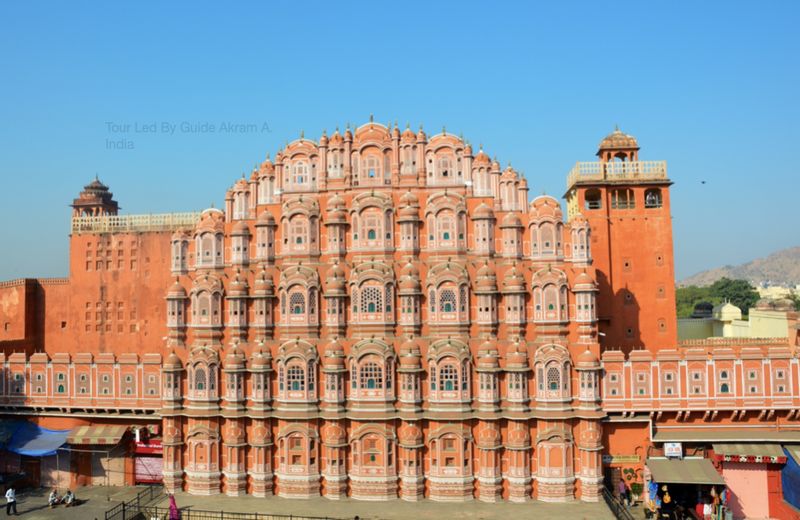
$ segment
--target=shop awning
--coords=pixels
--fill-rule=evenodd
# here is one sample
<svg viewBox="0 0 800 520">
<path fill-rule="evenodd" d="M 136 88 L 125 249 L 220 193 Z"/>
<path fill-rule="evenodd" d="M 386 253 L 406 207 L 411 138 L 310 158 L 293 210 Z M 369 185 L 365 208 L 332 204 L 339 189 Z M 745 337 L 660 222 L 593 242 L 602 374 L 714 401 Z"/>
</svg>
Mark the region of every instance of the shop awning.
<svg viewBox="0 0 800 520">
<path fill-rule="evenodd" d="M 646 465 L 650 470 L 653 480 L 659 484 L 665 483 L 684 484 L 694 484 L 725 485 L 721 475 L 717 472 L 709 459 L 688 459 L 647 459 Z"/>
<path fill-rule="evenodd" d="M 800 443 L 800 430 L 764 430 L 741 428 L 731 429 L 711 427 L 713 428 L 679 428 L 659 429 L 653 436 L 654 442 L 697 442 L 720 443 L 733 443 L 737 442 L 750 443 L 758 442 L 781 443 Z"/>
<path fill-rule="evenodd" d="M 18 428 L 24 421 L 5 419 L 0 420 L 0 445 L 4 445 L 9 442 L 14 433 Z"/>
<path fill-rule="evenodd" d="M 57 449 L 66 443 L 66 440 L 69 430 L 48 430 L 30 422 L 23 422 L 14 433 L 6 449 L 9 451 L 23 455 L 38 457 L 54 455 Z"/>
<path fill-rule="evenodd" d="M 91 426 L 81 426 L 72 430 L 67 438 L 67 442 L 71 444 L 88 445 L 107 445 L 112 446 L 118 444 L 128 427 L 124 425 L 95 425 Z"/>
<path fill-rule="evenodd" d="M 716 455 L 720 460 L 732 462 L 754 462 L 759 463 L 763 462 L 782 463 L 786 463 L 786 457 L 780 444 L 762 443 L 714 443 L 713 448 Z"/>
</svg>

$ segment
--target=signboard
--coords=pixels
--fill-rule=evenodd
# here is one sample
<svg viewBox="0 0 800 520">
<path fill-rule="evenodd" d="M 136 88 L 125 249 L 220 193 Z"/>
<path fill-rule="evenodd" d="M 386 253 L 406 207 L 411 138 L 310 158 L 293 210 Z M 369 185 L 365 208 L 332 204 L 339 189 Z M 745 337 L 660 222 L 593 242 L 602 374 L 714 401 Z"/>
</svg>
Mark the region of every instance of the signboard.
<svg viewBox="0 0 800 520">
<path fill-rule="evenodd" d="M 665 457 L 670 458 L 675 458 L 682 459 L 683 452 L 682 451 L 682 443 L 678 442 L 664 442 L 664 453 Z"/>
<path fill-rule="evenodd" d="M 151 439 L 146 442 L 135 442 L 134 452 L 137 454 L 162 454 L 163 448 L 161 440 L 155 439 Z"/>
<path fill-rule="evenodd" d="M 625 455 L 617 454 L 615 455 L 603 455 L 602 458 L 604 464 L 635 464 L 640 462 L 640 455 Z"/>
</svg>

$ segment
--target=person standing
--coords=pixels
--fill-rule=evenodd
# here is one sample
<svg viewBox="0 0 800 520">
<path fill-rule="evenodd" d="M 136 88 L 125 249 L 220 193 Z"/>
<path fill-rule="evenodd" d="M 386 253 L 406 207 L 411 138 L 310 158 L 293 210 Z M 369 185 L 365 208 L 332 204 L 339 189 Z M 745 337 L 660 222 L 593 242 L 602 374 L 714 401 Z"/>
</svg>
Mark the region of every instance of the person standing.
<svg viewBox="0 0 800 520">
<path fill-rule="evenodd" d="M 180 512 L 177 506 L 174 494 L 169 494 L 169 520 L 180 520 Z"/>
<path fill-rule="evenodd" d="M 18 515 L 16 501 L 16 494 L 13 485 L 8 488 L 6 492 L 5 497 L 7 501 L 7 505 L 6 510 L 7 516 L 10 516 L 13 509 L 14 515 Z"/>
<path fill-rule="evenodd" d="M 624 481 L 624 480 L 620 479 L 618 485 L 619 500 L 625 505 L 628 505 L 627 500 L 627 487 Z"/>
</svg>

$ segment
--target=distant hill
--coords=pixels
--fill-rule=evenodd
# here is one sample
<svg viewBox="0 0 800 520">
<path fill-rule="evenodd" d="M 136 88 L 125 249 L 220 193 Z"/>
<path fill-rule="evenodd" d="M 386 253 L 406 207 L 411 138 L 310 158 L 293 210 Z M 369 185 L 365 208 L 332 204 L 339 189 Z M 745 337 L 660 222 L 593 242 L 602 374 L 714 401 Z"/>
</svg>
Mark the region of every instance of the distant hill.
<svg viewBox="0 0 800 520">
<path fill-rule="evenodd" d="M 723 266 L 698 273 L 678 282 L 679 287 L 691 285 L 704 286 L 709 285 L 721 278 L 726 277 L 732 279 L 745 279 L 757 286 L 766 282 L 772 285 L 788 286 L 792 287 L 800 283 L 800 247 L 794 247 L 775 252 L 764 258 L 756 259 L 750 262 L 734 266 Z"/>
</svg>

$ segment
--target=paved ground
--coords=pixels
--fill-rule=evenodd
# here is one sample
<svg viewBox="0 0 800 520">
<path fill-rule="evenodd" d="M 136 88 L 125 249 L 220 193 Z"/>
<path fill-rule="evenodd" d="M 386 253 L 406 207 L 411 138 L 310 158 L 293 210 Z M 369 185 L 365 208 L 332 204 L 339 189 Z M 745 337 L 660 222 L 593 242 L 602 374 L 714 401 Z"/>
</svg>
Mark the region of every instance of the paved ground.
<svg viewBox="0 0 800 520">
<path fill-rule="evenodd" d="M 50 489 L 27 490 L 17 494 L 18 502 L 17 510 L 21 517 L 32 520 L 45 520 L 69 518 L 75 520 L 103 520 L 105 511 L 124 500 L 132 499 L 140 489 L 136 487 L 93 487 L 74 490 L 78 499 L 84 501 L 81 505 L 71 508 L 59 506 L 51 510 L 46 503 Z M 5 499 L 1 499 L 0 519 L 5 517 Z M 60 495 L 66 490 L 59 490 Z"/>
<path fill-rule="evenodd" d="M 476 501 L 460 504 L 439 503 L 426 500 L 416 503 L 395 500 L 387 502 L 368 502 L 346 499 L 335 501 L 322 498 L 307 500 L 293 500 L 276 497 L 260 498 L 249 496 L 234 498 L 224 496 L 200 497 L 178 492 L 176 499 L 180 509 L 191 509 L 233 512 L 256 512 L 342 518 L 353 518 L 390 520 L 412 518 L 416 520 L 440 520 L 455 517 L 474 520 L 521 518 L 587 520 L 613 520 L 613 516 L 604 503 L 590 504 L 575 502 L 567 504 L 551 504 L 532 501 L 525 504 L 500 503 L 496 504 L 486 504 Z M 50 510 L 47 505 L 48 490 L 44 489 L 18 494 L 18 511 L 22 517 L 32 520 L 49 520 L 69 518 L 73 520 L 103 520 L 105 511 L 122 501 L 134 497 L 141 488 L 131 487 L 93 487 L 77 489 L 77 497 L 86 502 L 74 508 L 58 507 Z M 166 496 L 159 501 L 155 501 L 151 504 L 167 508 L 168 502 Z M 5 511 L 0 509 L 0 518 L 5 517 Z"/>
<path fill-rule="evenodd" d="M 352 518 L 357 515 L 362 519 L 383 519 L 388 520 L 413 518 L 417 520 L 441 520 L 455 517 L 474 520 L 485 519 L 535 518 L 539 519 L 614 520 L 613 515 L 604 503 L 589 504 L 580 502 L 564 504 L 552 504 L 532 501 L 524 504 L 501 503 L 487 504 L 477 501 L 455 504 L 442 503 L 426 500 L 416 503 L 397 500 L 378 502 L 368 502 L 349 499 L 333 500 L 318 498 L 307 500 L 293 500 L 276 497 L 260 498 L 249 496 L 234 498 L 223 496 L 201 497 L 178 493 L 175 498 L 180 508 L 233 512 L 256 512 L 342 518 Z M 168 503 L 166 498 L 156 505 L 167 507 Z"/>
</svg>

